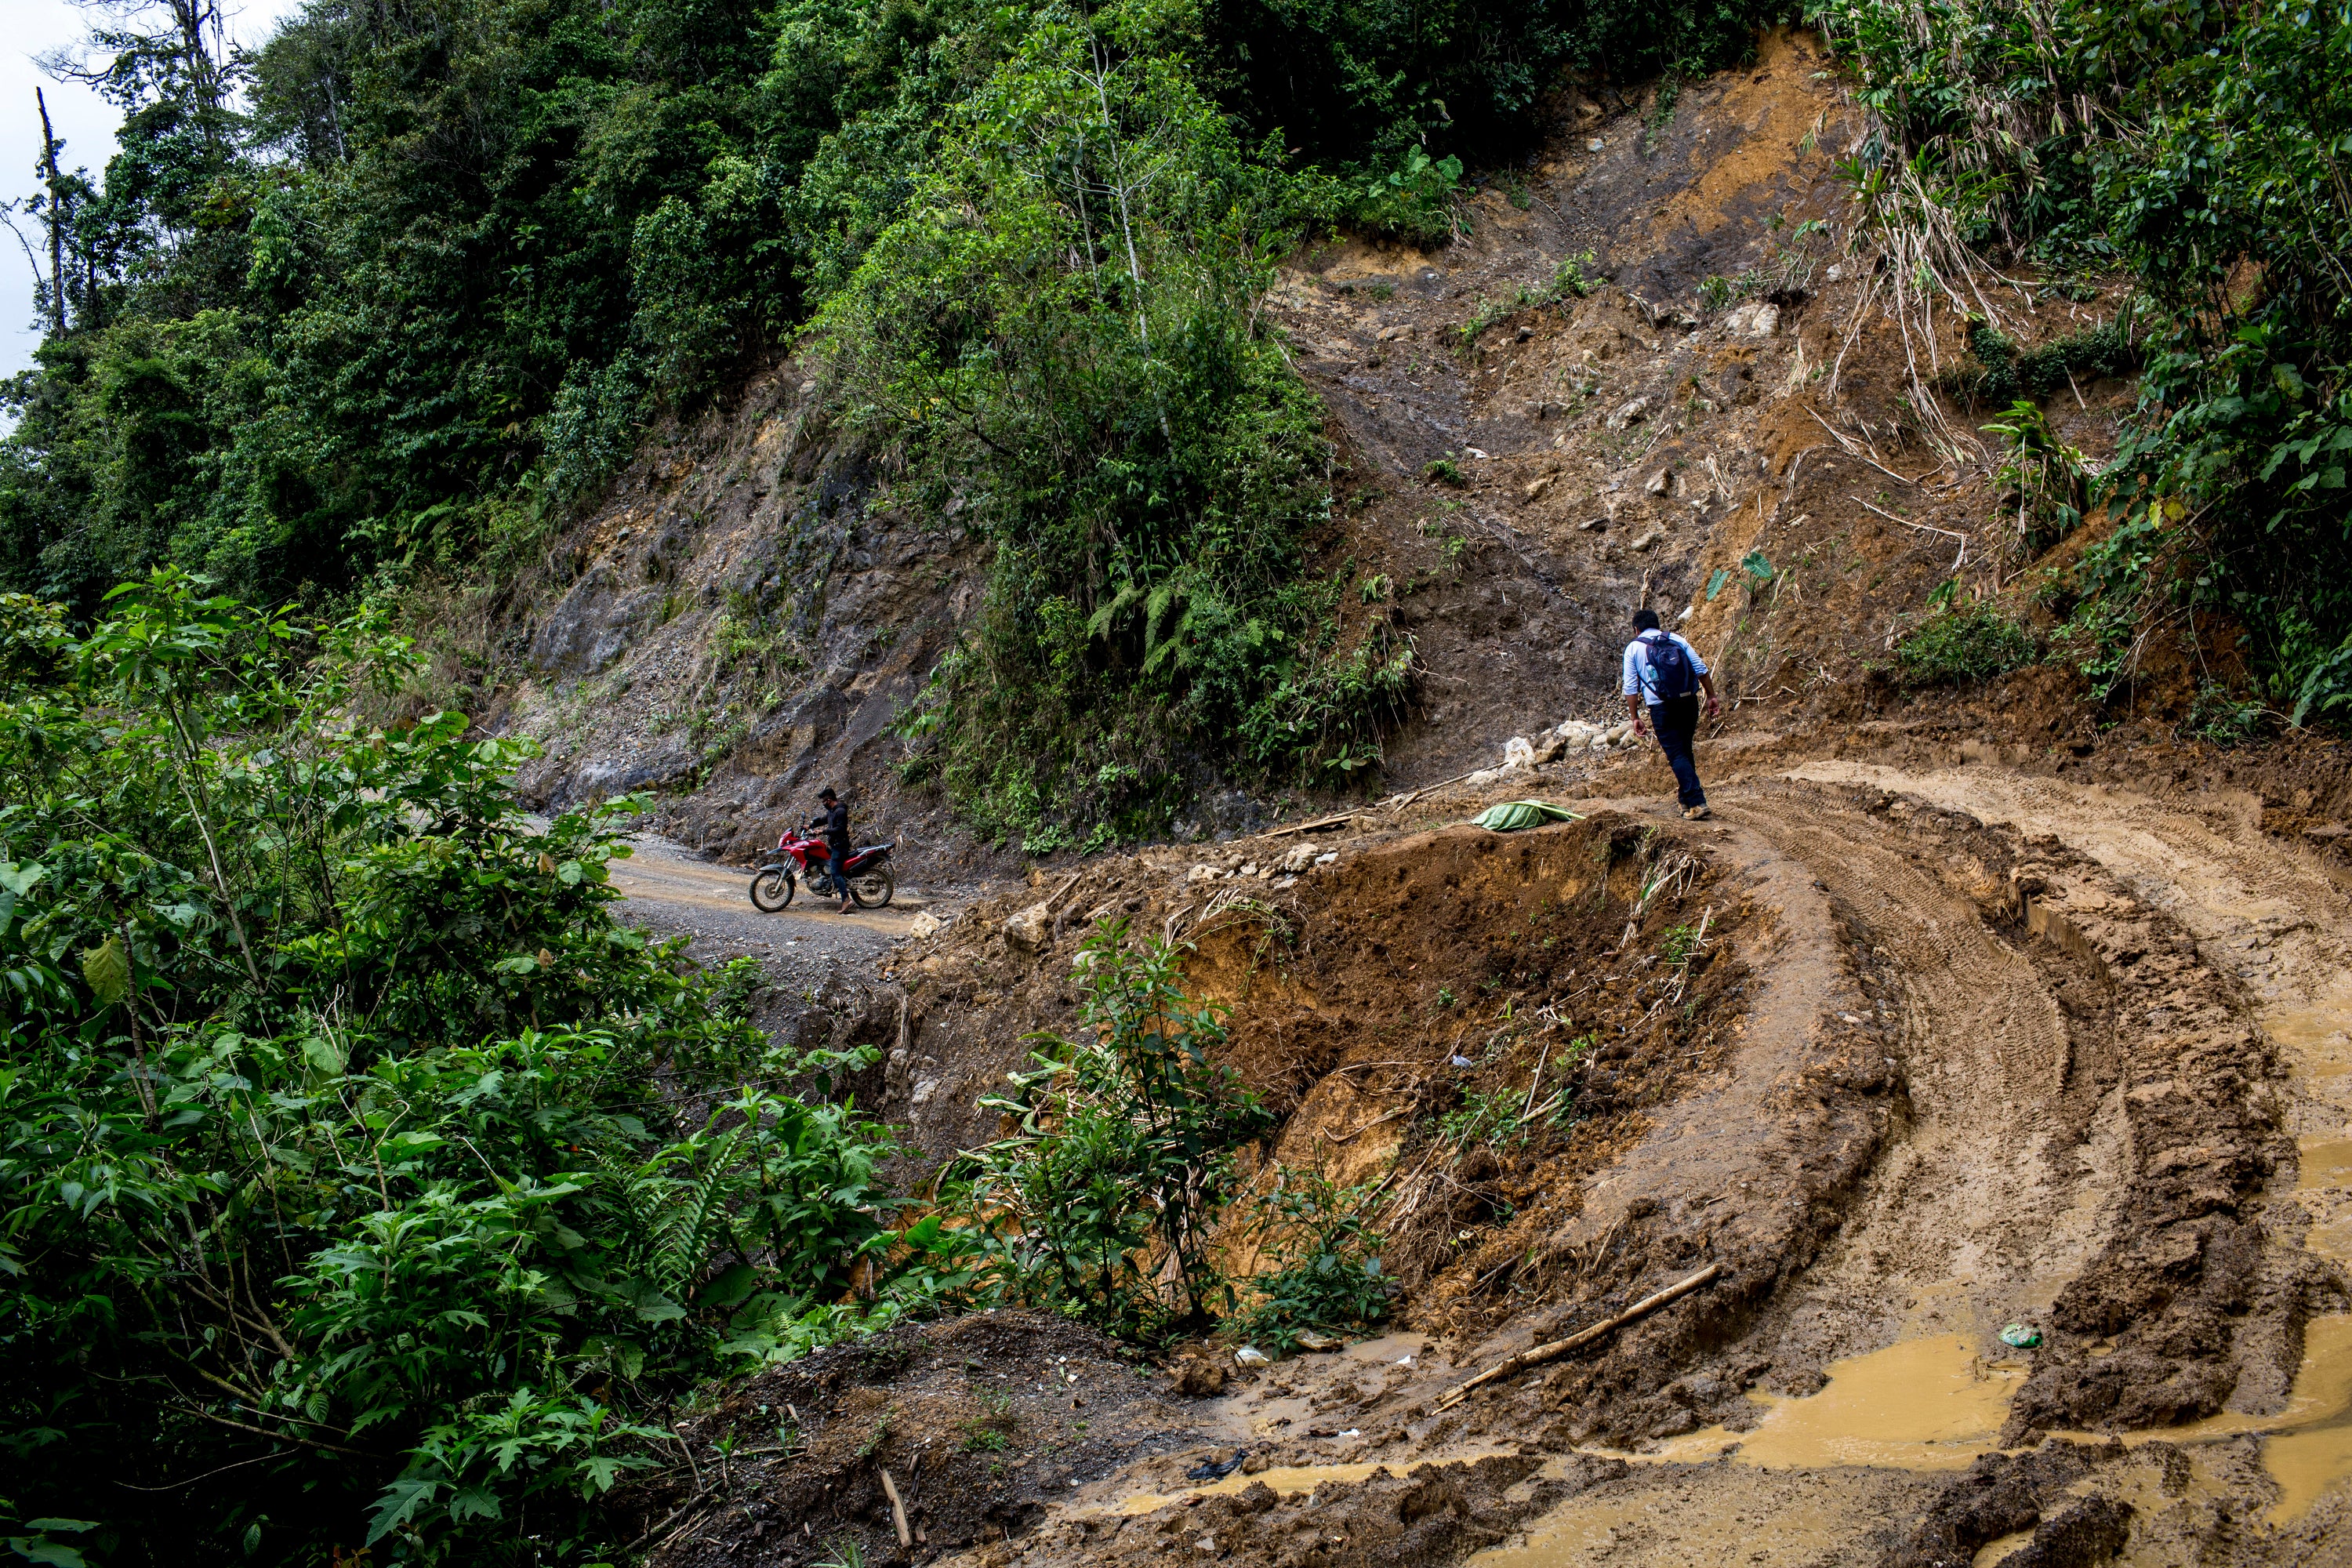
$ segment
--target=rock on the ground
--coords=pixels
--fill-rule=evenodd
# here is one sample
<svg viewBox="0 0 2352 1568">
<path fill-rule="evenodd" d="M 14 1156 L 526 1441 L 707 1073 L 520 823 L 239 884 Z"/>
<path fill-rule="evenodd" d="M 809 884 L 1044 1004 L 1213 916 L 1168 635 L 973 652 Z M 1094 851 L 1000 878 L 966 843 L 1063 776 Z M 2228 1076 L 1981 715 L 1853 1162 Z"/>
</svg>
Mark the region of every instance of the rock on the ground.
<svg viewBox="0 0 2352 1568">
<path fill-rule="evenodd" d="M 1005 921 L 1003 933 L 1008 945 L 1022 952 L 1034 952 L 1041 951 L 1049 942 L 1051 933 L 1051 915 L 1048 903 L 1042 901 L 1020 910 Z"/>
</svg>

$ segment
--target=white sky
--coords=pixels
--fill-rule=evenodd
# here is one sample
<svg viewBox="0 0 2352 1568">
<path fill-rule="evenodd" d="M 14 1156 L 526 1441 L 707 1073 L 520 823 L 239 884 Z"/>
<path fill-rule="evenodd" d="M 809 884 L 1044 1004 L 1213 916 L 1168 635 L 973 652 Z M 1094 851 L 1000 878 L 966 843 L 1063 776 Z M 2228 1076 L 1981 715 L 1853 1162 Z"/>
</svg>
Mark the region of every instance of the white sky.
<svg viewBox="0 0 2352 1568">
<path fill-rule="evenodd" d="M 41 142 L 36 88 L 45 93 L 55 131 L 66 144 L 60 154 L 61 168 L 85 167 L 98 180 L 115 148 L 114 133 L 121 121 L 113 107 L 84 86 L 52 81 L 34 64 L 34 56 L 82 40 L 91 20 L 106 20 L 105 13 L 88 12 L 66 0 L 0 0 L 0 200 L 37 195 L 42 184 L 36 173 Z M 32 269 L 16 240 L 0 229 L 0 376 L 28 367 L 42 333 L 33 323 L 35 306 Z M 230 33 L 248 47 L 257 47 L 271 33 L 278 19 L 294 10 L 299 0 L 224 0 Z M 37 252 L 45 243 L 37 226 L 18 214 L 16 224 Z M 160 8 L 145 26 L 161 23 Z"/>
</svg>

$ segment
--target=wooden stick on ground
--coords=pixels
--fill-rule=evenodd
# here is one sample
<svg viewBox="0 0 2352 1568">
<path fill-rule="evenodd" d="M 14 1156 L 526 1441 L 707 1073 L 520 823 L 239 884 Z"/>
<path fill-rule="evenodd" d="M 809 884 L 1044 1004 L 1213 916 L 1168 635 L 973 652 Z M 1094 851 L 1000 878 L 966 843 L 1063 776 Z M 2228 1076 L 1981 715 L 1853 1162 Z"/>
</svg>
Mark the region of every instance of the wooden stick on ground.
<svg viewBox="0 0 2352 1568">
<path fill-rule="evenodd" d="M 915 1544 L 899 1493 L 889 1472 L 885 1468 L 879 1471 L 881 1483 L 890 1506 L 894 1526 L 898 1542 L 902 1550 L 910 1549 Z"/>
<path fill-rule="evenodd" d="M 1549 1363 L 1602 1338 L 1617 1329 L 1643 1317 L 1714 1280 L 1723 1272 L 1722 1263 L 1717 1262 L 1638 1302 L 1622 1312 L 1559 1341 L 1536 1346 L 1511 1356 L 1441 1396 L 1433 1408 L 1442 1413 L 1462 1403 L 1479 1386 L 1513 1375 L 1529 1367 Z"/>
<path fill-rule="evenodd" d="M 1349 812 L 1270 829 L 1260 837 L 1276 837 L 1350 823 L 1356 814 Z"/>
<path fill-rule="evenodd" d="M 1423 786 L 1395 799 L 1393 804 L 1388 807 L 1392 813 L 1401 811 L 1423 795 L 1466 779 L 1483 769 L 1475 769 L 1432 784 Z"/>
</svg>

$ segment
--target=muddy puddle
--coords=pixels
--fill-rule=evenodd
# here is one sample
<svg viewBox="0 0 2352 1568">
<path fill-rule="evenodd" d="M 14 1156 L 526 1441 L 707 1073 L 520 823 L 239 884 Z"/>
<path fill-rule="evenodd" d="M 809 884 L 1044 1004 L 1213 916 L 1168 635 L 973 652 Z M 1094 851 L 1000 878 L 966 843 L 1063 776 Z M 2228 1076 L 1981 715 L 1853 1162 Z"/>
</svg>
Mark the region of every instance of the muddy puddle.
<svg viewBox="0 0 2352 1568">
<path fill-rule="evenodd" d="M 2273 1523 L 2288 1523 L 2304 1516 L 2317 1500 L 2352 1476 L 2352 1316 L 2340 1315 L 2313 1320 L 2306 1327 L 2305 1354 L 2284 1411 L 2259 1415 L 2229 1413 L 2178 1427 L 2124 1435 L 2127 1447 L 2157 1440 L 2189 1448 L 2253 1434 L 2266 1434 L 2262 1462 L 2282 1492 L 2268 1514 Z M 2107 1437 L 2068 1434 L 2085 1441 L 2106 1442 Z"/>
<path fill-rule="evenodd" d="M 1717 1426 L 1675 1438 L 1651 1453 L 1624 1457 L 1646 1461 L 1695 1462 L 1727 1453 L 1736 1464 L 1778 1468 L 1853 1466 L 1931 1470 L 1964 1468 L 1994 1443 L 2026 1368 L 2020 1363 L 1986 1363 L 1967 1337 L 1956 1333 L 1904 1342 L 1828 1365 L 1826 1386 L 1808 1397 L 1786 1397 L 1756 1392 L 1749 1398 L 1768 1407 L 1761 1423 L 1746 1433 Z"/>
<path fill-rule="evenodd" d="M 2258 1011 L 2263 1029 L 2287 1057 L 2300 1169 L 2293 1193 L 2314 1220 L 2304 1245 L 2338 1266 L 2352 1264 L 2352 1005 L 2331 994 L 2314 1005 L 2269 1004 Z M 2305 1352 L 2284 1410 L 2266 1415 L 2225 1414 L 2163 1432 L 2126 1435 L 2127 1444 L 2156 1438 L 2189 1447 L 2263 1433 L 2263 1464 L 2282 1492 L 2268 1516 L 2274 1524 L 2300 1520 L 2322 1496 L 2352 1482 L 2352 1314 L 2313 1319 L 2305 1325 Z"/>
<path fill-rule="evenodd" d="M 1383 1468 L 1398 1474 L 1420 1460 L 1399 1463 L 1363 1462 L 1271 1468 L 1251 1474 L 1237 1470 L 1222 1479 L 1166 1493 L 1149 1492 L 1132 1495 L 1104 1506 L 1099 1511 L 1129 1515 L 1144 1515 L 1193 1495 L 1213 1496 L 1236 1493 L 1261 1483 L 1285 1497 L 1312 1493 L 1318 1485 L 1362 1481 Z M 1475 1459 L 1483 1454 L 1466 1454 L 1460 1458 Z"/>
<path fill-rule="evenodd" d="M 2352 1009 L 2338 993 L 2310 1005 L 2269 1005 L 2259 1012 L 2263 1028 L 2287 1056 L 2294 1097 L 2299 1173 L 2294 1194 L 2314 1221 L 2304 1244 L 2312 1251 L 2339 1266 L 2352 1265 Z M 2314 1319 L 2305 1327 L 2305 1355 L 2284 1411 L 2267 1416 L 2221 1415 L 2181 1431 L 2176 1440 L 2189 1442 L 2252 1431 L 2266 1431 L 2263 1462 L 2283 1492 L 2270 1517 L 2280 1523 L 2299 1518 L 2323 1495 L 2352 1482 L 2352 1315 Z"/>
<path fill-rule="evenodd" d="M 1471 1568 L 1594 1568 L 1603 1564 L 1672 1564 L 1675 1568 L 1746 1568 L 1780 1563 L 1805 1566 L 1865 1561 L 1872 1557 L 1870 1533 L 1888 1517 L 1910 1512 L 1917 1495 L 1911 1479 L 1854 1469 L 1779 1473 L 1715 1466 L 1703 1468 L 1655 1468 L 1571 1500 L 1527 1529 L 1522 1537 L 1468 1558 Z"/>
</svg>

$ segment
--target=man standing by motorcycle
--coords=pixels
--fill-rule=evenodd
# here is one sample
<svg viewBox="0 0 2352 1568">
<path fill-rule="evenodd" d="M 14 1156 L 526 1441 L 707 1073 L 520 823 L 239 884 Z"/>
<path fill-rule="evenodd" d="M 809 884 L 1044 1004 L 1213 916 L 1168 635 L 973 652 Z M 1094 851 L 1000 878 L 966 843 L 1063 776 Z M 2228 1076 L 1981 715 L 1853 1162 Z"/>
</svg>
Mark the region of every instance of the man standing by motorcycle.
<svg viewBox="0 0 2352 1568">
<path fill-rule="evenodd" d="M 822 824 L 827 845 L 830 864 L 827 870 L 841 899 L 837 913 L 851 913 L 856 907 L 850 894 L 846 868 L 854 851 L 848 826 L 848 809 L 832 788 L 826 788 L 820 793 Z"/>
</svg>

